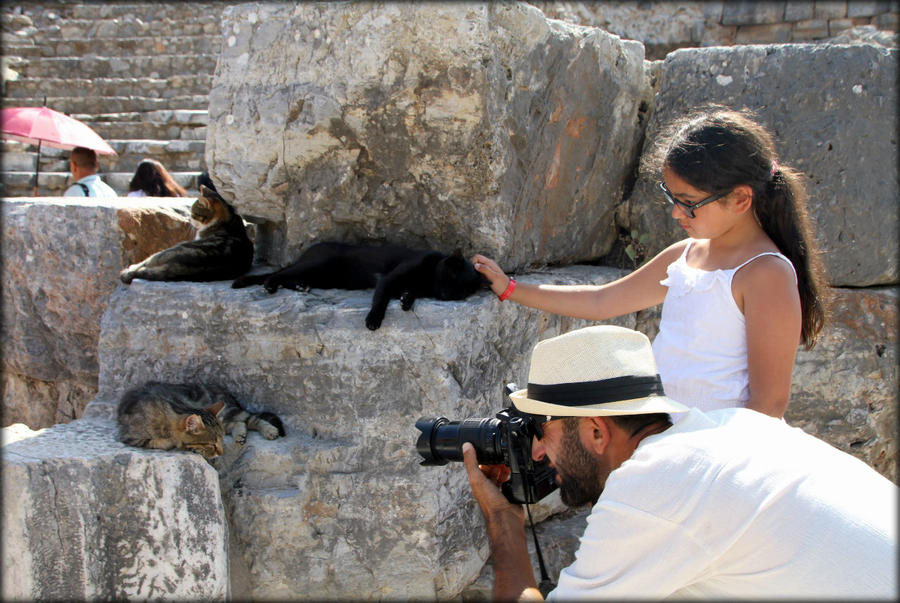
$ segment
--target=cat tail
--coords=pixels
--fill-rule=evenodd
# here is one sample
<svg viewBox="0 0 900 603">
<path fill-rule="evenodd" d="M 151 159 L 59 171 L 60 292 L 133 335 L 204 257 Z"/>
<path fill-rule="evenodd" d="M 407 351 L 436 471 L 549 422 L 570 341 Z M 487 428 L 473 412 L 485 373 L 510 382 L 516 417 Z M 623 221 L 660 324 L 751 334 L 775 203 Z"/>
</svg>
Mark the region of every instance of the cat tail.
<svg viewBox="0 0 900 603">
<path fill-rule="evenodd" d="M 264 273 L 266 274 L 246 275 L 242 276 L 233 281 L 231 287 L 237 289 L 255 285 L 261 285 L 272 273 Z"/>
</svg>

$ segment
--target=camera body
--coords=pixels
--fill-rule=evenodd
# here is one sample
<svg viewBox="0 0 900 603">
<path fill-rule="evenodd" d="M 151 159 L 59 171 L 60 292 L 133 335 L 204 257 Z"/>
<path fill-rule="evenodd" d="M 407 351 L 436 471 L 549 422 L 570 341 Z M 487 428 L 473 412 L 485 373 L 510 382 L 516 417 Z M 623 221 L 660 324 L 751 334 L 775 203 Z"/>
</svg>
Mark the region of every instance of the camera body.
<svg viewBox="0 0 900 603">
<path fill-rule="evenodd" d="M 511 469 L 510 479 L 501 485 L 501 490 L 510 502 L 518 504 L 534 504 L 557 489 L 556 474 L 546 459 L 539 462 L 532 460 L 532 439 L 537 431 L 534 416 L 518 411 L 513 405 L 498 412 L 494 418 L 471 418 L 460 421 L 451 421 L 444 417 L 434 418 L 421 417 L 416 423 L 416 428 L 422 432 L 417 441 L 416 447 L 423 459 L 421 466 L 439 466 L 451 461 L 463 461 L 461 446 L 467 441 L 473 444 L 479 464 L 490 465 L 503 464 Z M 511 385 L 507 387 L 507 393 L 516 387 Z"/>
</svg>

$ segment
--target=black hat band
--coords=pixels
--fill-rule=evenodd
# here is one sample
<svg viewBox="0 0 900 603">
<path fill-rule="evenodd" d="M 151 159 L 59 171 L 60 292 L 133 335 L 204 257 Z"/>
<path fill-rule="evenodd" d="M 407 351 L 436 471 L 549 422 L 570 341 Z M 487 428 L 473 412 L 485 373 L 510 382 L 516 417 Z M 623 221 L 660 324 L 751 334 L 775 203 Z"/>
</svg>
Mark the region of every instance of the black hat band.
<svg viewBox="0 0 900 603">
<path fill-rule="evenodd" d="M 532 400 L 548 403 L 570 406 L 583 406 L 608 403 L 641 398 L 656 395 L 665 395 L 659 374 L 652 376 L 627 376 L 595 381 L 544 385 L 529 383 L 527 387 L 527 397 Z"/>
</svg>

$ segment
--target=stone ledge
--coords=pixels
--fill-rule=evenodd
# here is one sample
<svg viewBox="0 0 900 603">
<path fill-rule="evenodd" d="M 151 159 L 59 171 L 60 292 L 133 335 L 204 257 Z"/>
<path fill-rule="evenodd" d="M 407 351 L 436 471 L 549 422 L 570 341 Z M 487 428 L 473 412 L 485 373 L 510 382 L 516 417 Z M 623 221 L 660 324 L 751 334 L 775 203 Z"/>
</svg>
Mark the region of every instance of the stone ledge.
<svg viewBox="0 0 900 603">
<path fill-rule="evenodd" d="M 2 535 L 3 547 L 2 600 L 122 600 L 126 599 L 225 600 L 228 593 L 227 525 L 216 472 L 201 456 L 182 452 L 142 451 L 116 442 L 114 422 L 80 420 L 34 432 L 19 424 L 2 430 L 3 491 L 7 501 L 16 501 L 4 509 Z"/>
</svg>

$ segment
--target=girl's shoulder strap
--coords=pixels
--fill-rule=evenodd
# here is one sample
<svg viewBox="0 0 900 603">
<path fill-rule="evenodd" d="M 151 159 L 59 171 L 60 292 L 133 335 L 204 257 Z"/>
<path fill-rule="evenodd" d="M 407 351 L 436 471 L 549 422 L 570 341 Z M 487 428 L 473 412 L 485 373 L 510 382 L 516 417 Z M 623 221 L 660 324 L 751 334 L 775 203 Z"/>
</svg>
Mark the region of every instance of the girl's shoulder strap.
<svg viewBox="0 0 900 603">
<path fill-rule="evenodd" d="M 694 240 L 693 238 L 688 238 L 680 255 L 678 260 L 682 261 L 686 261 L 687 256 L 689 251 L 693 244 Z"/>
<path fill-rule="evenodd" d="M 746 265 L 763 256 L 775 256 L 785 261 L 790 266 L 795 278 L 795 284 L 797 281 L 797 272 L 792 262 L 780 252 L 764 252 L 750 258 L 732 270 L 736 272 Z"/>
</svg>

